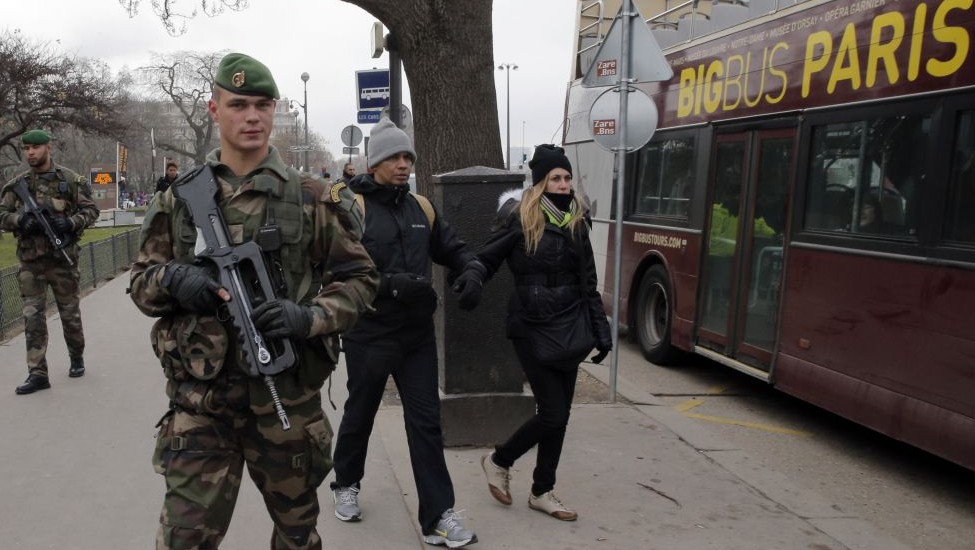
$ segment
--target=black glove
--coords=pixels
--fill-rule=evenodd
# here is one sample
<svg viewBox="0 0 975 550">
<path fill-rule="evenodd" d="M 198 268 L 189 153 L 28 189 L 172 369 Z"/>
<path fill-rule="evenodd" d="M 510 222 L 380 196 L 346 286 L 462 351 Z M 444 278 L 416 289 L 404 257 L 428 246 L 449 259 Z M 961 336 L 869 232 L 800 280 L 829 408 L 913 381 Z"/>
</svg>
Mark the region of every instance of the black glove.
<svg viewBox="0 0 975 550">
<path fill-rule="evenodd" d="M 173 261 L 167 264 L 162 283 L 169 291 L 172 296 L 180 305 L 184 309 L 191 312 L 203 314 L 213 314 L 222 300 L 218 292 L 222 287 L 212 276 L 209 270 L 201 266 L 181 263 Z"/>
<path fill-rule="evenodd" d="M 415 304 L 429 301 L 436 302 L 436 293 L 433 288 L 430 279 L 410 273 L 384 274 L 380 285 L 379 294 L 383 296 L 390 296 L 404 303 Z"/>
<path fill-rule="evenodd" d="M 50 224 L 52 228 L 58 235 L 63 236 L 74 234 L 74 225 L 71 219 L 66 216 L 52 216 L 50 219 Z"/>
<path fill-rule="evenodd" d="M 314 314 L 309 307 L 300 305 L 286 299 L 274 299 L 260 305 L 253 310 L 251 316 L 256 328 L 267 338 L 281 338 L 286 337 L 290 338 L 303 339 L 307 338 L 314 319 Z"/>
<path fill-rule="evenodd" d="M 594 363 L 600 363 L 613 349 L 611 328 L 605 320 L 605 316 L 594 323 L 594 330 L 596 338 L 596 348 L 598 353 L 589 360 Z"/>
<path fill-rule="evenodd" d="M 18 226 L 19 234 L 23 236 L 27 236 L 35 233 L 39 233 L 42 229 L 40 222 L 35 218 L 34 214 L 22 213 L 18 221 Z"/>
<path fill-rule="evenodd" d="M 486 274 L 486 268 L 478 260 L 471 260 L 467 265 L 464 270 L 457 278 L 452 288 L 453 292 L 458 295 L 458 305 L 464 310 L 472 310 L 477 307 L 480 301 L 484 278 Z"/>
</svg>

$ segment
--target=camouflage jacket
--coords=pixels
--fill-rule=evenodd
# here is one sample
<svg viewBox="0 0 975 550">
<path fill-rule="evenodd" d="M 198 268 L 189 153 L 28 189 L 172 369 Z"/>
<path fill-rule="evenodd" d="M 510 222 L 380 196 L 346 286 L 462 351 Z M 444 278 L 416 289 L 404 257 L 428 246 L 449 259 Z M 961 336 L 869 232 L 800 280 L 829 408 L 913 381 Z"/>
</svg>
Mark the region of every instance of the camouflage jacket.
<svg viewBox="0 0 975 550">
<path fill-rule="evenodd" d="M 378 272 L 361 242 L 362 221 L 352 193 L 339 183 L 329 187 L 324 181 L 286 167 L 273 146 L 263 163 L 245 178 L 237 178 L 220 160 L 219 148 L 207 156 L 221 187 L 220 207 L 234 245 L 253 240 L 259 227 L 269 222 L 281 226 L 283 244 L 279 254 L 289 299 L 312 308 L 314 318 L 309 338 L 299 343 L 300 367 L 289 369 L 276 376 L 277 388 L 285 406 L 305 401 L 317 393 L 338 359 L 337 334 L 353 327 L 360 314 L 368 310 L 378 288 Z M 151 340 L 168 378 L 167 394 L 176 405 L 204 411 L 221 408 L 225 403 L 214 402 L 214 393 L 229 392 L 248 371 L 232 338 L 228 338 L 228 326 L 214 317 L 185 313 L 161 283 L 168 261 L 192 262 L 197 232 L 184 204 L 174 196 L 172 187 L 155 196 L 146 214 L 141 233 L 139 256 L 131 272 L 131 296 L 137 307 L 147 315 L 160 318 L 152 329 Z M 272 412 L 269 394 L 259 378 L 250 378 L 249 405 L 258 413 Z"/>
<path fill-rule="evenodd" d="M 63 214 L 71 219 L 76 228 L 76 233 L 79 237 L 84 229 L 96 221 L 99 215 L 99 210 L 92 199 L 90 187 L 84 177 L 62 166 L 54 164 L 49 172 L 38 174 L 31 170 L 21 173 L 5 184 L 0 192 L 0 229 L 12 232 L 17 232 L 23 209 L 23 205 L 12 188 L 21 177 L 26 178 L 29 190 L 40 207 L 47 207 L 55 215 Z M 44 233 L 18 237 L 17 257 L 22 261 L 34 261 L 46 256 L 53 256 L 56 252 Z M 65 248 L 70 257 L 77 259 L 79 249 L 74 238 L 74 243 Z"/>
</svg>

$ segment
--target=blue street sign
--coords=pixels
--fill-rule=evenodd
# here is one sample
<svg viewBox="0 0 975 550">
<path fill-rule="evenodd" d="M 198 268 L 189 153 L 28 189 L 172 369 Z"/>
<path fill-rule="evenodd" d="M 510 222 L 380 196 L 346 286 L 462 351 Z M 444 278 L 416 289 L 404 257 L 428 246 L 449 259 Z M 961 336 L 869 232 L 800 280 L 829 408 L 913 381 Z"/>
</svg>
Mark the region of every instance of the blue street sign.
<svg viewBox="0 0 975 550">
<path fill-rule="evenodd" d="M 357 103 L 359 111 L 380 110 L 389 104 L 390 89 L 389 80 L 389 72 L 387 68 L 380 70 L 376 70 L 356 71 L 356 83 Z M 362 123 L 361 118 L 358 122 Z"/>
<path fill-rule="evenodd" d="M 382 111 L 378 110 L 360 110 L 357 114 L 357 123 L 362 124 L 374 124 L 379 122 L 381 117 Z"/>
</svg>

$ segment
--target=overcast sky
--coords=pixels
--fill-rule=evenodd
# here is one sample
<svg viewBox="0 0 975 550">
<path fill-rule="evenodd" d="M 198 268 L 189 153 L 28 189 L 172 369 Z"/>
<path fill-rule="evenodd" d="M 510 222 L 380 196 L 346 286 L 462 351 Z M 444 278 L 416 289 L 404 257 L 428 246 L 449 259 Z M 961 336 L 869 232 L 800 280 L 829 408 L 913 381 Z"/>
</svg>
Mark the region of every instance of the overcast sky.
<svg viewBox="0 0 975 550">
<path fill-rule="evenodd" d="M 142 0 L 139 14 L 131 19 L 117 0 L 44 0 L 38 3 L 19 3 L 19 10 L 6 6 L 0 26 L 19 30 L 36 39 L 46 41 L 60 50 L 105 61 L 114 69 L 134 69 L 149 62 L 150 52 L 233 50 L 253 55 L 271 68 L 282 95 L 301 100 L 303 92 L 301 72 L 308 72 L 308 112 L 311 129 L 325 136 L 333 153 L 341 154 L 340 130 L 346 125 L 356 124 L 355 70 L 388 67 L 388 53 L 377 59 L 371 58 L 369 33 L 375 19 L 360 8 L 339 0 L 250 0 L 250 7 L 240 12 L 227 11 L 213 18 L 201 14 L 186 22 L 186 32 L 178 37 L 170 36 L 152 11 L 151 0 Z M 519 68 L 511 73 L 511 148 L 560 140 L 566 85 L 569 78 L 576 2 L 569 0 L 494 0 L 494 63 L 515 62 Z M 496 70 L 502 148 L 505 144 L 505 72 Z M 187 10 L 199 0 L 181 0 L 176 6 Z M 372 125 L 359 125 L 367 135 Z M 407 94 L 403 102 L 410 106 Z"/>
</svg>

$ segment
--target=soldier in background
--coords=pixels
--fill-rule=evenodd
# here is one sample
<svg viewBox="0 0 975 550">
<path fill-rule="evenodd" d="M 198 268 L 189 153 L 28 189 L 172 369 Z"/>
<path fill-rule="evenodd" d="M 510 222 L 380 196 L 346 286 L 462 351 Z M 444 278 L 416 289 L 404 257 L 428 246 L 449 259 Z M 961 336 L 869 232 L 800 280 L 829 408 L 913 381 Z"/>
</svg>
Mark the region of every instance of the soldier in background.
<svg viewBox="0 0 975 550">
<path fill-rule="evenodd" d="M 84 229 L 98 219 L 99 211 L 92 199 L 89 185 L 84 177 L 62 166 L 53 163 L 50 144 L 51 136 L 45 130 L 31 130 L 22 135 L 21 141 L 30 169 L 18 175 L 0 190 L 0 229 L 14 232 L 17 237 L 17 256 L 20 262 L 18 280 L 23 302 L 27 354 L 28 376 L 25 382 L 16 388 L 16 394 L 30 394 L 50 387 L 46 357 L 48 334 L 46 319 L 46 291 L 50 285 L 59 312 L 70 361 L 68 373 L 71 378 L 85 375 L 83 356 L 85 344 L 80 307 L 80 276 L 78 266 L 79 247 L 77 243 Z M 23 204 L 14 191 L 14 186 L 23 177 L 30 192 L 56 234 L 70 244 L 59 251 L 51 243 L 40 222 L 35 216 L 25 213 Z"/>
<path fill-rule="evenodd" d="M 156 543 L 158 549 L 217 548 L 227 531 L 235 505 L 245 464 L 273 519 L 272 550 L 322 549 L 322 542 L 316 528 L 319 511 L 317 489 L 331 469 L 332 429 L 321 407 L 321 387 L 335 366 L 339 354 L 337 334 L 351 327 L 372 302 L 379 284 L 377 271 L 361 242 L 362 220 L 351 191 L 287 167 L 269 140 L 278 90 L 268 67 L 248 56 L 231 52 L 220 61 L 208 110 L 220 129 L 220 147 L 206 157 L 220 184 L 216 198 L 235 245 L 273 232 L 278 237 L 258 240 L 265 253 L 281 266 L 271 271 L 283 279 L 287 295 L 256 306 L 251 319 L 266 339 L 291 338 L 301 361 L 274 377 L 278 393 L 290 419 L 291 429 L 285 430 L 276 414 L 269 389 L 241 358 L 233 328 L 218 311 L 219 304 L 230 297 L 207 268 L 194 261 L 197 233 L 185 205 L 174 197 L 179 181 L 152 201 L 143 224 L 140 255 L 131 272 L 131 298 L 143 313 L 158 318 L 149 337 L 165 372 L 170 409 L 160 420 L 153 465 L 165 477 L 167 486 Z"/>
</svg>

